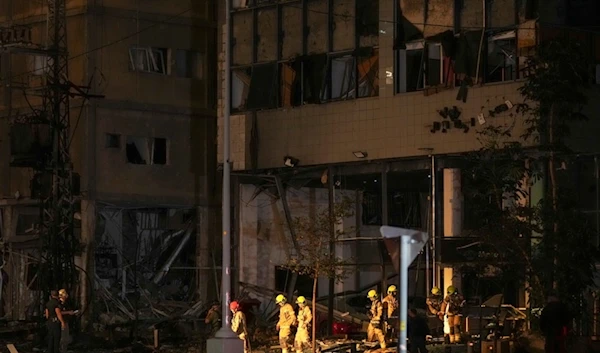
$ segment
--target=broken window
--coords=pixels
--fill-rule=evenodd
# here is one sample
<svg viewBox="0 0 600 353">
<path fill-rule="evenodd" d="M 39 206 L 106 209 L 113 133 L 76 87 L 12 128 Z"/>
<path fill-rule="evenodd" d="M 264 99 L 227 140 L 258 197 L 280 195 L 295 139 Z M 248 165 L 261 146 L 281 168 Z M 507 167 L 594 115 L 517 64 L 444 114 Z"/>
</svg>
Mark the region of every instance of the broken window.
<svg viewBox="0 0 600 353">
<path fill-rule="evenodd" d="M 16 167 L 32 167 L 43 161 L 46 155 L 51 152 L 53 143 L 50 125 L 44 124 L 26 124 L 16 123 L 10 126 L 10 140 L 11 156 L 10 165 Z"/>
<path fill-rule="evenodd" d="M 356 0 L 356 34 L 359 38 L 359 47 L 372 47 L 378 45 L 379 31 L 379 1 L 365 0 Z"/>
<path fill-rule="evenodd" d="M 325 86 L 327 88 L 321 92 L 321 100 L 325 101 L 329 99 L 335 100 L 355 98 L 355 77 L 356 69 L 354 56 L 350 55 L 343 55 L 345 56 L 331 57 L 329 61 L 329 76 Z"/>
<path fill-rule="evenodd" d="M 277 104 L 277 80 L 276 82 L 278 66 L 277 63 L 268 63 L 270 64 L 257 65 L 253 67 L 250 83 L 247 104 L 247 109 L 263 109 L 276 108 Z"/>
<path fill-rule="evenodd" d="M 423 72 L 425 55 L 424 54 L 424 46 L 422 42 L 415 43 L 406 43 L 406 49 L 401 49 L 397 51 L 397 65 L 398 71 L 397 80 L 397 87 L 396 91 L 399 93 L 412 92 L 422 89 L 424 85 Z"/>
<path fill-rule="evenodd" d="M 367 97 L 378 96 L 379 92 L 379 54 L 378 49 L 373 49 L 370 55 L 359 55 L 358 60 L 358 78 L 359 76 L 358 98 Z"/>
<path fill-rule="evenodd" d="M 302 63 L 299 61 L 289 63 L 282 63 L 280 67 L 280 106 L 283 107 L 300 106 L 302 101 L 300 85 L 302 75 Z"/>
<path fill-rule="evenodd" d="M 40 220 L 40 212 L 39 208 L 35 207 L 22 207 L 18 209 L 17 223 L 15 235 L 17 236 L 29 236 L 38 235 L 38 231 Z"/>
<path fill-rule="evenodd" d="M 167 71 L 166 64 L 168 49 L 147 47 L 135 47 L 129 49 L 130 63 L 130 70 L 140 72 L 156 73 L 166 75 Z"/>
<path fill-rule="evenodd" d="M 265 8 L 257 11 L 256 17 L 257 25 L 257 32 L 258 38 L 256 52 L 258 62 L 263 62 L 272 61 L 277 59 L 277 44 L 278 40 L 277 25 L 277 10 L 273 8 Z"/>
<path fill-rule="evenodd" d="M 333 15 L 332 13 L 333 20 L 332 47 L 334 51 L 341 51 L 354 49 L 356 45 L 355 40 L 355 29 L 356 25 L 355 8 L 354 0 L 332 0 L 333 10 Z"/>
<path fill-rule="evenodd" d="M 167 139 L 163 138 L 153 138 L 152 161 L 152 165 L 163 165 L 167 164 Z"/>
<path fill-rule="evenodd" d="M 120 148 L 120 139 L 121 135 L 117 134 L 108 133 L 105 135 L 106 141 L 106 145 L 105 143 L 106 148 Z"/>
<path fill-rule="evenodd" d="M 425 86 L 436 86 L 444 83 L 443 77 L 444 71 L 444 62 L 442 52 L 442 48 L 441 44 L 437 43 L 428 43 L 427 46 L 426 78 Z"/>
<path fill-rule="evenodd" d="M 150 160 L 150 153 L 148 141 L 146 137 L 127 136 L 126 145 L 126 152 L 127 162 L 131 164 L 138 164 L 140 165 L 149 164 Z"/>
<path fill-rule="evenodd" d="M 186 50 L 176 50 L 175 55 L 175 73 L 178 77 L 199 79 L 203 79 L 204 73 L 204 64 L 205 62 L 202 53 Z"/>
<path fill-rule="evenodd" d="M 302 63 L 302 72 L 303 88 L 302 97 L 303 103 L 321 103 L 321 99 L 324 86 L 326 80 L 325 79 L 327 71 L 328 58 L 326 54 L 308 56 Z"/>
<path fill-rule="evenodd" d="M 516 61 L 516 44 L 515 31 L 511 31 L 491 36 L 488 39 L 488 49 L 486 74 L 487 72 L 486 82 L 497 82 L 508 81 L 517 79 L 516 74 L 516 70 L 517 66 Z"/>
<path fill-rule="evenodd" d="M 231 108 L 238 111 L 246 109 L 251 77 L 252 68 L 244 68 L 242 69 L 238 69 L 232 70 L 231 99 Z"/>
</svg>

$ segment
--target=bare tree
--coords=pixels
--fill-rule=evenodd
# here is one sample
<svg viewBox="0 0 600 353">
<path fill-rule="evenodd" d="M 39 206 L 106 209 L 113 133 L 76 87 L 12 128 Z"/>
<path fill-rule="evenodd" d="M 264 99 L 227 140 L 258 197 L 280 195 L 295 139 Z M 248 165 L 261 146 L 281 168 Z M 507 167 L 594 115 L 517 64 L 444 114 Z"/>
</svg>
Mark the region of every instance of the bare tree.
<svg viewBox="0 0 600 353">
<path fill-rule="evenodd" d="M 311 217 L 307 216 L 297 217 L 293 221 L 296 234 L 298 249 L 297 253 L 291 257 L 285 266 L 291 271 L 300 275 L 308 275 L 313 279 L 312 302 L 313 318 L 316 311 L 316 302 L 318 281 L 319 277 L 333 278 L 338 282 L 342 281 L 354 270 L 349 266 L 352 259 L 345 259 L 331 254 L 329 245 L 332 240 L 336 243 L 353 232 L 354 228 L 343 228 L 343 220 L 354 215 L 354 201 L 348 197 L 343 197 L 339 202 L 334 203 L 333 212 L 328 212 L 328 207 L 322 207 Z M 313 322 L 312 329 L 312 350 L 316 353 L 316 328 Z M 332 229 L 333 228 L 334 239 L 331 239 Z"/>
</svg>

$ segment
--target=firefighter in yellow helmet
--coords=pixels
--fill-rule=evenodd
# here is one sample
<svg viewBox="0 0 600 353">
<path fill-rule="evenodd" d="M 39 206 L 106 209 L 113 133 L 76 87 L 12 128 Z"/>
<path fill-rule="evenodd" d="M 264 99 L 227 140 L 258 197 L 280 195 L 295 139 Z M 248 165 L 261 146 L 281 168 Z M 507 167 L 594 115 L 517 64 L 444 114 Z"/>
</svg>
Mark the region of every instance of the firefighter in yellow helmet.
<svg viewBox="0 0 600 353">
<path fill-rule="evenodd" d="M 307 304 L 306 298 L 303 296 L 299 296 L 296 301 L 299 307 L 298 311 L 297 322 L 298 323 L 294 343 L 296 353 L 302 353 L 306 349 L 311 348 L 310 334 L 310 330 L 312 323 L 312 314 L 310 309 Z"/>
<path fill-rule="evenodd" d="M 369 314 L 370 320 L 367 333 L 367 341 L 370 342 L 379 341 L 380 347 L 385 350 L 386 347 L 385 337 L 382 330 L 383 321 L 382 323 L 383 310 L 383 306 L 379 298 L 378 293 L 374 290 L 370 290 L 367 295 L 367 296 L 372 302 Z"/>
<path fill-rule="evenodd" d="M 231 322 L 231 328 L 233 332 L 237 334 L 240 339 L 244 342 L 244 353 L 249 353 L 250 349 L 249 340 L 247 331 L 246 320 L 245 314 L 240 310 L 240 304 L 236 301 L 232 301 L 230 304 L 230 309 L 233 315 Z"/>
<path fill-rule="evenodd" d="M 293 341 L 291 328 L 296 325 L 296 317 L 295 312 L 292 306 L 287 302 L 286 298 L 283 294 L 279 294 L 276 298 L 276 304 L 280 306 L 279 320 L 275 328 L 279 331 L 279 339 L 281 348 L 283 353 L 288 353 L 293 344 Z"/>
<path fill-rule="evenodd" d="M 449 338 L 450 343 L 459 343 L 461 338 L 461 314 L 462 308 L 465 303 L 464 297 L 460 294 L 458 292 L 457 288 L 453 286 L 449 286 L 447 289 L 447 295 L 444 299 L 442 304 L 441 311 L 446 314 L 448 319 L 448 323 L 450 327 L 450 331 Z"/>
<path fill-rule="evenodd" d="M 387 295 L 382 301 L 383 308 L 385 317 L 385 332 L 386 336 L 392 335 L 397 321 L 397 314 L 396 312 L 399 306 L 397 298 L 397 288 L 394 284 L 388 287 Z"/>
<path fill-rule="evenodd" d="M 439 287 L 433 287 L 431 290 L 431 295 L 427 298 L 426 303 L 431 314 L 439 317 L 443 321 L 444 312 L 440 310 L 444 299 L 441 291 Z"/>
</svg>

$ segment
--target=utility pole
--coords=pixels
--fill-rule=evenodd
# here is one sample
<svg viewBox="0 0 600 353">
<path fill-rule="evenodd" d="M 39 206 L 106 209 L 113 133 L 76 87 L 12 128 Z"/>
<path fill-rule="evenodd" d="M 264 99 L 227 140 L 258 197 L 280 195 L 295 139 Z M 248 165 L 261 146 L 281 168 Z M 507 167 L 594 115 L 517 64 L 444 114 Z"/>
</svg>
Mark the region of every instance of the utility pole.
<svg viewBox="0 0 600 353">
<path fill-rule="evenodd" d="M 47 92 L 44 97 L 45 112 L 52 129 L 53 146 L 51 157 L 40 173 L 44 174 L 51 173 L 52 191 L 42 202 L 41 232 L 43 251 L 47 263 L 42 267 L 47 286 L 72 288 L 76 281 L 76 273 L 74 261 L 75 248 L 79 242 L 74 238 L 73 227 L 74 204 L 73 189 L 73 170 L 69 151 L 70 141 L 69 92 L 71 86 L 68 80 L 68 62 L 66 16 L 65 0 L 47 0 L 48 6 L 48 54 Z"/>
<path fill-rule="evenodd" d="M 225 37 L 224 50 L 225 61 L 224 65 L 223 130 L 223 158 L 222 213 L 222 287 L 221 295 L 222 315 L 222 328 L 216 333 L 215 338 L 207 340 L 207 351 L 213 353 L 241 353 L 245 350 L 243 343 L 231 329 L 231 324 L 230 319 L 231 315 L 229 307 L 231 299 L 231 213 L 231 172 L 230 149 L 230 119 L 231 97 L 231 0 L 224 0 L 225 4 L 225 20 L 224 33 Z"/>
<path fill-rule="evenodd" d="M 11 124 L 49 125 L 52 141 L 51 147 L 35 163 L 25 166 L 33 168 L 36 172 L 32 181 L 32 197 L 40 199 L 40 225 L 39 234 L 41 242 L 40 257 L 40 273 L 38 278 L 43 279 L 41 286 L 46 291 L 59 288 L 73 289 L 77 282 L 77 272 L 75 267 L 74 258 L 78 250 L 79 243 L 74 234 L 74 215 L 75 201 L 74 178 L 79 177 L 73 171 L 70 155 L 71 134 L 69 97 L 83 97 L 82 109 L 86 99 L 93 97 L 100 98 L 104 96 L 88 94 L 90 86 L 77 86 L 68 80 L 68 51 L 65 0 L 47 0 L 48 11 L 47 24 L 47 38 L 48 42 L 46 46 L 31 43 L 31 29 L 23 26 L 16 26 L 0 29 L 4 32 L 9 31 L 11 35 L 1 37 L 14 38 L 14 43 L 2 42 L 1 46 L 9 52 L 21 53 L 46 57 L 45 84 L 40 90 L 42 101 L 41 107 L 33 107 L 31 112 L 8 117 Z M 12 91 L 12 81 L 6 84 Z"/>
</svg>

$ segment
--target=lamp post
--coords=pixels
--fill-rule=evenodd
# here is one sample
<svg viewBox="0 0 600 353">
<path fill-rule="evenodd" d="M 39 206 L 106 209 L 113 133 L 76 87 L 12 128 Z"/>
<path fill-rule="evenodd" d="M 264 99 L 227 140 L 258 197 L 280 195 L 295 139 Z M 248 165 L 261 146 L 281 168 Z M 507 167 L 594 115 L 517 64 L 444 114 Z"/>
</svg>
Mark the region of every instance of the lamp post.
<svg viewBox="0 0 600 353">
<path fill-rule="evenodd" d="M 229 304 L 231 300 L 231 219 L 230 211 L 231 209 L 231 186 L 230 179 L 231 173 L 230 150 L 230 128 L 231 82 L 230 76 L 231 70 L 231 19 L 230 0 L 225 0 L 225 26 L 224 30 L 225 40 L 224 49 L 225 55 L 224 72 L 223 123 L 223 158 L 222 213 L 222 295 L 221 301 L 222 307 L 222 328 L 216 333 L 215 337 L 207 341 L 207 351 L 211 353 L 242 353 L 244 350 L 243 343 L 231 329 Z"/>
</svg>

